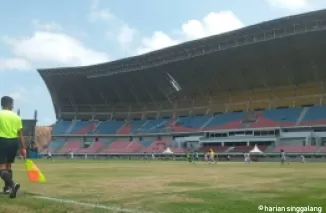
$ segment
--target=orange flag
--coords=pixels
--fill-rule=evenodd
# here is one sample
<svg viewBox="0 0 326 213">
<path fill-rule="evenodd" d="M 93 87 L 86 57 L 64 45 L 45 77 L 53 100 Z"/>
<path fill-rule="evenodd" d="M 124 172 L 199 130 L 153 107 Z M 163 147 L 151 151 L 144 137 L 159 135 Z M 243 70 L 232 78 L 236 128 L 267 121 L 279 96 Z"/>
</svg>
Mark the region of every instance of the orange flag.
<svg viewBox="0 0 326 213">
<path fill-rule="evenodd" d="M 25 164 L 27 172 L 28 177 L 31 183 L 32 182 L 39 182 L 43 183 L 47 181 L 46 180 L 44 174 L 41 172 L 33 161 L 29 159 L 26 159 L 25 162 Z"/>
</svg>

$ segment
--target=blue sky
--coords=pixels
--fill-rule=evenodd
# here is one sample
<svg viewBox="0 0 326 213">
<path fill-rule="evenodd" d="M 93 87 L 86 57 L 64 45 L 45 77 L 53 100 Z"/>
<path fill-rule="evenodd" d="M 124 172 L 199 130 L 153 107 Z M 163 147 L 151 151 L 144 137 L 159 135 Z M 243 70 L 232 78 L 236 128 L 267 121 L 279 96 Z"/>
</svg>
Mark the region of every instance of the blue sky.
<svg viewBox="0 0 326 213">
<path fill-rule="evenodd" d="M 162 48 L 189 40 L 195 39 L 236 29 L 245 26 L 293 14 L 326 8 L 326 0 L 230 0 L 226 1 L 208 0 L 139 0 L 135 1 L 127 0 L 72 0 L 66 1 L 62 0 L 54 1 L 35 0 L 31 1 L 19 0 L 1 1 L 0 14 L 0 95 L 10 95 L 16 99 L 16 107 L 21 109 L 22 118 L 31 118 L 35 109 L 39 112 L 39 124 L 46 125 L 54 122 L 55 118 L 51 100 L 44 83 L 36 71 L 37 68 L 44 68 L 60 66 L 72 66 L 87 65 L 109 61 Z"/>
</svg>

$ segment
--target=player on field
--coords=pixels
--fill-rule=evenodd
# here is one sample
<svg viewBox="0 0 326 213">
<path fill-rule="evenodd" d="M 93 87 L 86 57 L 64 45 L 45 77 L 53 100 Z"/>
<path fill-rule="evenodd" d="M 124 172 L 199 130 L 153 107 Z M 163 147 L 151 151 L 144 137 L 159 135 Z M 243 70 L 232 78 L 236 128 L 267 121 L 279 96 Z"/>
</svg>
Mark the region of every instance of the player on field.
<svg viewBox="0 0 326 213">
<path fill-rule="evenodd" d="M 303 155 L 301 155 L 301 162 L 304 163 L 305 163 L 305 156 Z"/>
<path fill-rule="evenodd" d="M 196 161 L 196 153 L 194 150 L 191 154 L 191 161 L 194 165 Z"/>
<path fill-rule="evenodd" d="M 144 152 L 143 160 L 147 162 L 149 162 L 149 160 L 147 152 Z"/>
<path fill-rule="evenodd" d="M 47 154 L 47 159 L 49 159 L 54 160 L 52 158 L 52 154 L 48 149 Z"/>
<path fill-rule="evenodd" d="M 194 154 L 194 163 L 195 161 L 198 162 L 199 160 L 199 155 L 198 151 L 195 151 Z"/>
<path fill-rule="evenodd" d="M 209 160 L 209 152 L 206 152 L 204 158 L 204 159 L 207 163 Z"/>
<path fill-rule="evenodd" d="M 286 160 L 286 155 L 283 149 L 281 149 L 280 152 L 281 164 L 284 165 Z"/>
<path fill-rule="evenodd" d="M 0 176 L 5 184 L 3 190 L 5 194 L 9 194 L 9 198 L 15 198 L 18 191 L 20 187 L 20 184 L 13 182 L 13 175 L 11 167 L 15 160 L 16 155 L 19 148 L 19 141 L 21 146 L 21 155 L 25 158 L 26 156 L 25 143 L 22 131 L 22 121 L 20 117 L 16 113 L 12 112 L 14 102 L 12 98 L 7 96 L 1 97 L 1 105 L 2 109 L 0 112 Z"/>
<path fill-rule="evenodd" d="M 250 162 L 250 154 L 246 152 L 242 153 L 244 154 L 244 162 L 247 164 L 251 163 Z"/>
<path fill-rule="evenodd" d="M 70 155 L 70 159 L 74 159 L 74 155 L 73 151 L 70 151 L 69 154 Z"/>
<path fill-rule="evenodd" d="M 186 157 L 189 163 L 191 163 L 192 162 L 191 155 L 188 153 L 187 152 Z"/>
<path fill-rule="evenodd" d="M 209 155 L 209 159 L 210 163 L 216 163 L 215 158 L 215 154 L 213 150 L 211 149 L 210 148 Z"/>
</svg>

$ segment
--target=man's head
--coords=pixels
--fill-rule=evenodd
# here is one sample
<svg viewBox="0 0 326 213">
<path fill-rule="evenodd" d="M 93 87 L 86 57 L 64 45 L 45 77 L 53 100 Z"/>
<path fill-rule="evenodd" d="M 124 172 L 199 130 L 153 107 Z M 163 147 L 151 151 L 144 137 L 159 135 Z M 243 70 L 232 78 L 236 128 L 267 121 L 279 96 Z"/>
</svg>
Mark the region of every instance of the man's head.
<svg viewBox="0 0 326 213">
<path fill-rule="evenodd" d="M 13 108 L 14 101 L 13 98 L 12 98 L 8 96 L 3 96 L 1 99 L 1 106 L 3 109 L 12 110 Z"/>
</svg>

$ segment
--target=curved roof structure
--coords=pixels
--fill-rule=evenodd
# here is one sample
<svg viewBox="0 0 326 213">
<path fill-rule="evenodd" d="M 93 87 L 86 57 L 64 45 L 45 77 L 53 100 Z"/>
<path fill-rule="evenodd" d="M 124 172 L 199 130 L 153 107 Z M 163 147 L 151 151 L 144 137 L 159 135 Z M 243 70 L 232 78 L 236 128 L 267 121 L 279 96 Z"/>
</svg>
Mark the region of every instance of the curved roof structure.
<svg viewBox="0 0 326 213">
<path fill-rule="evenodd" d="M 89 106 L 88 110 L 95 110 L 94 106 L 125 105 L 136 103 L 140 105 L 150 102 L 155 103 L 205 95 L 211 95 L 218 91 L 250 90 L 257 88 L 264 88 L 282 86 L 292 84 L 296 85 L 326 80 L 325 65 L 323 57 L 326 53 L 326 10 L 288 17 L 251 26 L 231 32 L 185 43 L 143 55 L 97 65 L 80 67 L 48 69 L 38 70 L 41 76 L 45 82 L 49 90 L 57 113 L 64 111 L 76 111 L 77 106 Z"/>
</svg>

